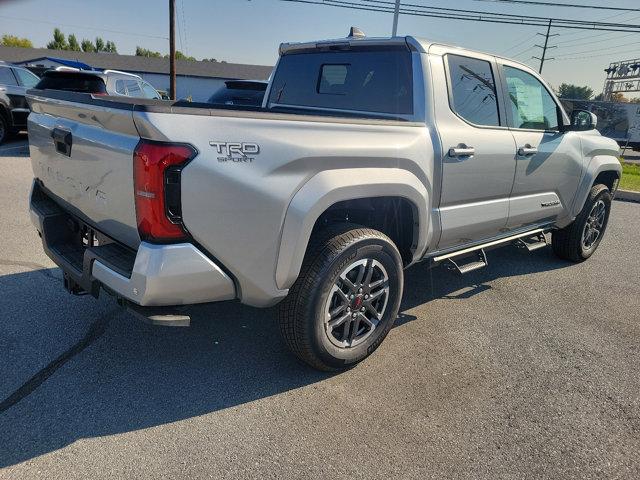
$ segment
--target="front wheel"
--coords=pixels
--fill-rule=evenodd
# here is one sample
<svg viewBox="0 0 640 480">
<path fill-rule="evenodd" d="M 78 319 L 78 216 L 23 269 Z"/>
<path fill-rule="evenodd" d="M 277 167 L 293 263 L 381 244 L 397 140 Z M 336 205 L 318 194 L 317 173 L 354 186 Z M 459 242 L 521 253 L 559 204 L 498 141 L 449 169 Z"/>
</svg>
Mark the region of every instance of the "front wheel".
<svg viewBox="0 0 640 480">
<path fill-rule="evenodd" d="M 303 361 L 317 369 L 330 371 L 347 368 L 361 361 L 369 355 L 380 345 L 393 325 L 398 313 L 403 287 L 403 269 L 401 257 L 395 244 L 380 231 L 345 224 L 317 234 L 312 237 L 299 277 L 279 307 L 279 322 L 282 335 L 292 352 Z"/>
<path fill-rule="evenodd" d="M 607 186 L 600 184 L 593 186 L 582 210 L 573 222 L 565 228 L 552 232 L 552 244 L 554 252 L 561 258 L 575 262 L 581 262 L 589 258 L 595 251 L 603 238 L 608 222 L 612 199 L 610 192 Z"/>
</svg>

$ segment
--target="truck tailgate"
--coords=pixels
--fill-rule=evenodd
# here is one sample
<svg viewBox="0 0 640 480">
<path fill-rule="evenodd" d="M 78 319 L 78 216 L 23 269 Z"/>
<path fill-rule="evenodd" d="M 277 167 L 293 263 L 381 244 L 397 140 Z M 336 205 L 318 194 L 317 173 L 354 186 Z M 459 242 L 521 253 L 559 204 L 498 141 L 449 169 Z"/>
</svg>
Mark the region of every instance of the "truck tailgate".
<svg viewBox="0 0 640 480">
<path fill-rule="evenodd" d="M 133 248 L 137 247 L 140 242 L 137 228 L 133 179 L 133 153 L 139 139 L 132 115 L 132 105 L 120 105 L 98 100 L 90 104 L 59 98 L 47 91 L 46 96 L 30 94 L 28 98 L 32 111 L 28 120 L 28 128 L 31 158 L 34 175 L 51 194 L 70 211 L 105 234 Z"/>
</svg>

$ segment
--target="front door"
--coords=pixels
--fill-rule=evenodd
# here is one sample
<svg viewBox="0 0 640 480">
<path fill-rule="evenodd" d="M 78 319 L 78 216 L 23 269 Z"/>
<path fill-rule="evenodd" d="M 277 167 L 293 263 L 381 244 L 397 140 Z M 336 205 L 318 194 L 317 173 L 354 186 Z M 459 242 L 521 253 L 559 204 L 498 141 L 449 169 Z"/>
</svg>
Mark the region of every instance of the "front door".
<svg viewBox="0 0 640 480">
<path fill-rule="evenodd" d="M 505 231 L 509 207 L 509 199 L 515 171 L 515 144 L 513 136 L 507 128 L 500 97 L 496 93 L 496 65 L 492 56 L 471 57 L 450 52 L 441 57 L 434 55 L 432 59 L 434 75 L 438 74 L 437 67 L 444 68 L 449 97 L 435 95 L 437 121 L 443 149 L 442 156 L 442 176 L 440 214 L 442 231 L 438 250 L 467 244 L 494 237 Z"/>
<path fill-rule="evenodd" d="M 577 134 L 573 132 L 562 133 L 560 127 L 562 123 L 562 110 L 554 97 L 541 80 L 533 74 L 515 66 L 502 64 L 501 69 L 505 85 L 507 116 L 517 147 L 516 173 L 510 203 L 509 228 L 514 229 L 529 225 L 555 221 L 571 205 L 576 192 L 583 168 L 581 144 Z"/>
</svg>

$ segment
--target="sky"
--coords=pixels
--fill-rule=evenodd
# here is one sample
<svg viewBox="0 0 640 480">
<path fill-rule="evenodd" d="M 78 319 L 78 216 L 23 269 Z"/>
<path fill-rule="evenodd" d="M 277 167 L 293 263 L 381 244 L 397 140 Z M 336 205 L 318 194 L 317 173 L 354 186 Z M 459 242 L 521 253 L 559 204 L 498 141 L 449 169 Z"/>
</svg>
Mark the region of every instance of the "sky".
<svg viewBox="0 0 640 480">
<path fill-rule="evenodd" d="M 214 58 L 230 62 L 272 65 L 276 62 L 279 43 L 345 37 L 352 25 L 360 27 L 368 36 L 390 36 L 393 16 L 387 13 L 356 11 L 328 6 L 289 3 L 278 0 L 176 0 L 178 34 L 177 49 L 197 58 Z M 10 34 L 30 38 L 36 47 L 43 47 L 51 40 L 53 28 L 59 26 L 65 34 L 75 33 L 79 40 L 98 36 L 116 43 L 119 53 L 133 54 L 137 45 L 156 51 L 168 52 L 168 0 L 0 0 L 0 34 Z M 561 59 L 546 62 L 542 75 L 555 87 L 564 82 L 590 86 L 596 94 L 602 91 L 605 75 L 603 71 L 611 61 L 640 58 L 640 34 L 557 29 L 551 32 L 560 34 L 550 40 L 550 45 L 559 45 L 548 53 Z M 545 39 L 535 33 L 544 31 L 538 27 L 485 23 L 400 15 L 398 34 L 415 36 L 515 58 L 537 68 L 539 62 L 530 57 L 541 53 L 534 45 Z M 539 16 L 640 24 L 640 12 L 618 12 L 560 7 L 511 5 L 465 0 L 402 0 L 425 5 Z M 592 1 L 582 3 L 622 7 L 639 8 L 638 0 L 613 0 L 606 2 Z"/>
</svg>

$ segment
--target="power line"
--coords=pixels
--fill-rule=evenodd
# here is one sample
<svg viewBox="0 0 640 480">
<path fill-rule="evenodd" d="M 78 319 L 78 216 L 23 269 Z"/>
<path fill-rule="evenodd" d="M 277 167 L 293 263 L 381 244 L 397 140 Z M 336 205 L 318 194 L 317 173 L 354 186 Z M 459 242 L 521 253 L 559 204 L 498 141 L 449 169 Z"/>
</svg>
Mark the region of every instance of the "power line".
<svg viewBox="0 0 640 480">
<path fill-rule="evenodd" d="M 181 4 L 182 27 L 182 31 L 184 36 L 184 51 L 187 56 L 189 56 L 189 50 L 187 40 L 187 35 L 186 20 L 184 12 L 184 0 L 180 0 Z"/>
<path fill-rule="evenodd" d="M 628 37 L 633 36 L 637 36 L 637 33 L 631 33 L 629 34 L 622 35 L 616 38 L 609 38 L 590 41 L 586 42 L 582 42 L 574 43 L 573 41 L 569 44 L 569 42 L 556 42 L 561 48 L 581 46 L 605 42 L 613 40 L 617 40 Z"/>
<path fill-rule="evenodd" d="M 512 55 L 513 59 L 514 58 L 518 57 L 527 52 L 537 47 L 535 46 L 537 45 L 533 45 L 528 48 L 522 51 L 517 54 Z"/>
<path fill-rule="evenodd" d="M 594 42 L 600 42 L 627 37 L 629 36 L 636 35 L 636 32 L 625 35 L 618 36 L 618 33 L 606 32 L 599 34 L 573 39 L 566 41 L 560 41 L 556 43 L 559 45 L 574 46 L 588 44 L 592 42 L 582 42 L 582 40 L 591 40 L 594 38 L 605 36 L 612 36 L 612 38 L 601 39 L 593 41 Z M 565 45 L 570 44 L 572 45 Z"/>
<path fill-rule="evenodd" d="M 606 23 L 594 21 L 589 21 L 505 14 L 492 12 L 472 11 L 439 7 L 426 7 L 422 5 L 404 4 L 399 13 L 404 15 L 470 21 L 534 26 L 546 26 L 549 20 L 553 20 L 555 28 L 580 29 L 593 31 L 640 32 L 640 25 Z M 337 7 L 349 9 L 387 13 L 393 13 L 393 9 L 387 6 L 393 2 L 378 0 L 366 0 L 369 4 L 355 3 L 354 1 L 338 0 L 279 0 L 284 2 Z"/>
<path fill-rule="evenodd" d="M 151 38 L 167 40 L 169 38 L 164 36 L 150 35 L 138 33 L 134 33 L 125 31 L 114 30 L 83 25 L 72 24 L 68 24 L 37 19 L 16 17 L 4 15 L 0 15 L 0 18 L 29 22 L 30 23 L 37 23 L 48 24 L 56 26 L 73 28 L 97 31 L 101 32 L 114 33 L 131 36 Z"/>
<path fill-rule="evenodd" d="M 639 42 L 632 42 L 625 44 L 618 45 L 614 47 L 609 47 L 601 49 L 592 49 L 583 51 L 575 52 L 569 52 L 562 55 L 576 55 L 590 53 L 595 52 L 610 51 L 616 48 L 640 44 L 640 40 Z"/>
<path fill-rule="evenodd" d="M 574 57 L 556 57 L 556 60 L 576 60 L 596 58 L 605 57 L 611 57 L 612 53 L 610 52 L 608 53 L 593 55 Z M 639 49 L 635 49 L 616 52 L 616 55 L 624 54 L 629 53 L 637 53 Z"/>
<path fill-rule="evenodd" d="M 576 8 L 605 10 L 630 12 L 640 12 L 640 8 L 610 7 L 594 5 L 574 4 L 568 4 L 556 2 L 535 1 L 523 0 L 473 0 L 481 2 L 502 3 L 517 4 L 533 5 L 551 7 L 557 7 Z"/>
<path fill-rule="evenodd" d="M 578 20 L 574 19 L 546 17 L 527 15 L 502 13 L 500 12 L 490 12 L 477 10 L 459 9 L 447 7 L 437 7 L 403 2 L 402 5 L 406 11 L 410 12 L 433 11 L 437 13 L 448 12 L 453 12 L 465 14 L 471 14 L 486 15 L 490 17 L 508 18 L 515 19 L 526 19 L 529 21 L 536 21 L 541 22 L 545 27 L 549 20 L 553 20 L 556 25 L 560 22 L 617 27 L 627 27 L 640 28 L 640 25 L 634 25 L 614 23 L 610 23 L 599 21 Z M 369 4 L 377 4 L 382 8 L 396 4 L 389 0 L 360 0 Z M 354 1 L 338 0 L 325 0 L 322 2 L 328 5 L 332 3 L 349 3 L 354 4 Z M 408 9 L 405 7 L 413 7 L 414 9 Z"/>
<path fill-rule="evenodd" d="M 537 33 L 526 38 L 522 41 L 518 43 L 513 45 L 505 50 L 501 51 L 503 55 L 508 52 L 515 49 L 520 46 L 530 41 L 536 37 Z"/>
<path fill-rule="evenodd" d="M 618 13 L 601 18 L 597 19 L 597 21 L 603 21 L 622 16 L 629 14 L 626 12 L 620 12 L 622 13 Z M 582 33 L 582 32 L 578 30 L 570 32 L 566 33 L 562 33 L 564 37 L 572 37 L 570 36 L 578 35 Z M 638 17 L 632 17 L 626 20 L 631 21 L 640 18 L 640 16 L 636 16 Z M 607 34 L 606 32 L 603 34 L 599 34 L 602 35 Z"/>
</svg>

